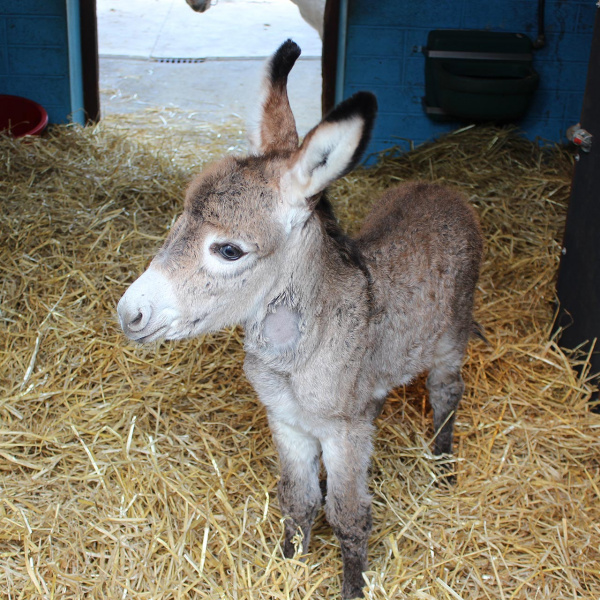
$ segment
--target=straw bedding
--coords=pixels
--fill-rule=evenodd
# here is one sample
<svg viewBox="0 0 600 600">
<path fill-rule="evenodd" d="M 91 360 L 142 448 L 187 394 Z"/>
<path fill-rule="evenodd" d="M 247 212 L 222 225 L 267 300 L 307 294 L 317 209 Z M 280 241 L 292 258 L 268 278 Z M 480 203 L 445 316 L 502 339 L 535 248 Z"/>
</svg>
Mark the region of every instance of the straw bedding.
<svg viewBox="0 0 600 600">
<path fill-rule="evenodd" d="M 192 174 L 207 160 L 240 145 L 238 123 L 194 138 L 158 120 L 155 129 L 124 129 L 117 123 L 86 129 L 55 127 L 42 139 L 23 142 L 1 137 L 0 349 L 0 596 L 4 598 L 138 598 L 325 599 L 339 597 L 341 565 L 338 543 L 321 515 L 306 560 L 283 560 L 280 547 L 283 529 L 276 498 L 277 462 L 264 413 L 242 371 L 242 332 L 235 328 L 196 340 L 139 348 L 126 342 L 116 323 L 115 305 L 128 284 L 143 270 L 181 207 L 182 191 Z M 372 170 L 355 172 L 334 187 L 332 197 L 343 224 L 352 232 L 380 190 L 408 178 L 443 180 L 463 190 L 479 210 L 487 243 L 475 314 L 491 343 L 472 342 L 464 370 L 467 392 L 458 412 L 455 451 L 456 486 L 438 486 L 429 444 L 433 433 L 423 380 L 393 393 L 380 419 L 373 464 L 374 529 L 370 544 L 367 597 L 425 599 L 600 598 L 600 418 L 589 411 L 587 382 L 573 366 L 586 357 L 566 357 L 551 337 L 554 287 L 573 159 L 563 148 L 540 148 L 506 129 L 473 128 L 462 131 L 400 157 L 384 155 Z"/>
</svg>

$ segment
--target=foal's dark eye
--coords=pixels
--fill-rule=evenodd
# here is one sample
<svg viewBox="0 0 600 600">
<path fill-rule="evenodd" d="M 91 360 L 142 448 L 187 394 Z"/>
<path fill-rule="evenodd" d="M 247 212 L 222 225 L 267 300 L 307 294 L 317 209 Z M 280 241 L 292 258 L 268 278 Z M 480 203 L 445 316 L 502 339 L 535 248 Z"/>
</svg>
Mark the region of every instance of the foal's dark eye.
<svg viewBox="0 0 600 600">
<path fill-rule="evenodd" d="M 240 248 L 232 244 L 223 244 L 221 245 L 215 245 L 215 250 L 225 259 L 231 261 L 237 260 L 245 254 Z"/>
</svg>

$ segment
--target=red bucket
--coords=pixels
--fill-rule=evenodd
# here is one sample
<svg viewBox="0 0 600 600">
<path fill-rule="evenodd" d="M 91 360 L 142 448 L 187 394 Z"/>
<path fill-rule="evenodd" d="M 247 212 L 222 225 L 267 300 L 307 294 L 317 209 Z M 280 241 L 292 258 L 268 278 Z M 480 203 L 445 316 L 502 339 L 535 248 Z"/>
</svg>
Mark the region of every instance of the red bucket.
<svg viewBox="0 0 600 600">
<path fill-rule="evenodd" d="M 0 95 L 0 131 L 6 131 L 12 136 L 16 138 L 28 135 L 39 135 L 46 127 L 48 123 L 48 115 L 45 109 L 40 105 L 33 101 L 23 97 L 8 95 Z"/>
</svg>

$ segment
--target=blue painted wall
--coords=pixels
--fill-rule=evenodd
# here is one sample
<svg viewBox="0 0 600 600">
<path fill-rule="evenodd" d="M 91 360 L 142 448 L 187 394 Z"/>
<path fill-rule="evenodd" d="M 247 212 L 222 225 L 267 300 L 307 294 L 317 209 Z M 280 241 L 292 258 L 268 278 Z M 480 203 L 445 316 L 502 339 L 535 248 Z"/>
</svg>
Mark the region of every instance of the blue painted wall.
<svg viewBox="0 0 600 600">
<path fill-rule="evenodd" d="M 526 33 L 534 41 L 537 36 L 537 0 L 503 0 L 497 1 L 465 0 L 348 0 L 348 18 L 343 97 L 363 89 L 371 90 L 377 95 L 380 107 L 370 151 L 379 151 L 395 145 L 408 150 L 411 141 L 418 144 L 460 127 L 459 123 L 446 124 L 434 123 L 423 112 L 421 100 L 425 92 L 424 72 L 425 60 L 420 48 L 427 45 L 428 31 L 435 29 L 480 29 Z M 518 125 L 529 139 L 539 137 L 552 141 L 563 141 L 566 129 L 579 120 L 586 79 L 596 5 L 593 0 L 546 0 L 546 47 L 534 53 L 534 67 L 540 75 L 541 81 L 529 113 Z"/>
<path fill-rule="evenodd" d="M 73 112 L 71 99 L 66 0 L 0 0 L 0 93 L 27 97 L 41 104 L 48 111 L 50 122 L 57 123 L 69 122 L 69 115 Z"/>
</svg>

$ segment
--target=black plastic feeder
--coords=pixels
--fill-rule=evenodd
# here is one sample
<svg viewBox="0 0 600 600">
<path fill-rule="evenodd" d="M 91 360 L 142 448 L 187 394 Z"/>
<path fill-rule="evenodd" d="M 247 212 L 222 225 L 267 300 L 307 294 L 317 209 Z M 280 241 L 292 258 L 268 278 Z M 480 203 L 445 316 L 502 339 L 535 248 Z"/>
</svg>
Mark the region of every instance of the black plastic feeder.
<svg viewBox="0 0 600 600">
<path fill-rule="evenodd" d="M 426 94 L 423 100 L 424 110 L 432 119 L 440 121 L 457 120 L 472 122 L 493 122 L 504 123 L 518 120 L 525 115 L 539 83 L 539 76 L 532 66 L 532 42 L 526 35 L 513 33 L 466 30 L 436 30 L 429 33 L 427 47 L 423 50 L 426 57 L 425 67 Z"/>
</svg>

